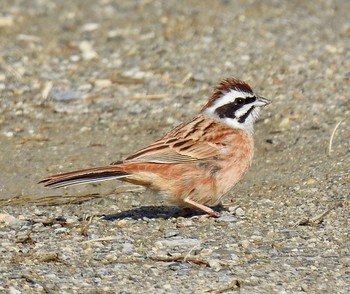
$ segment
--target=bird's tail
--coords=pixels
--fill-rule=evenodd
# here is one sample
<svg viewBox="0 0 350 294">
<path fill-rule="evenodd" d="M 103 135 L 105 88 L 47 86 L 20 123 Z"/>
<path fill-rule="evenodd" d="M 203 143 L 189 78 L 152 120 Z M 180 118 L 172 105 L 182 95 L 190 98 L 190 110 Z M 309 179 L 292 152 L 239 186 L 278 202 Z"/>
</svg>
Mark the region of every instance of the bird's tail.
<svg viewBox="0 0 350 294">
<path fill-rule="evenodd" d="M 58 188 L 82 184 L 95 182 L 108 180 L 125 178 L 129 176 L 130 174 L 124 171 L 120 170 L 114 166 L 107 166 L 105 167 L 101 167 L 81 170 L 70 172 L 54 175 L 49 176 L 40 180 L 39 183 L 43 183 L 47 187 L 54 188 Z"/>
</svg>

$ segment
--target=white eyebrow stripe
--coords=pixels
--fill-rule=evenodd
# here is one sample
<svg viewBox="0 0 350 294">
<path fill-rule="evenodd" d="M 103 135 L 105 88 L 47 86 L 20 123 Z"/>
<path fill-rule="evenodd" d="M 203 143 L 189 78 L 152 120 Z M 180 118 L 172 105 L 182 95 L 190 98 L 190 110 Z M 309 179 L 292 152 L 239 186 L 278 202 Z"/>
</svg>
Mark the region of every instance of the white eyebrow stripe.
<svg viewBox="0 0 350 294">
<path fill-rule="evenodd" d="M 235 99 L 241 97 L 241 98 L 245 98 L 248 96 L 255 95 L 253 94 L 252 94 L 240 91 L 233 89 L 232 88 L 229 92 L 223 93 L 223 95 L 213 103 L 213 105 L 206 109 L 206 112 L 209 113 L 214 113 L 216 109 L 224 105 L 234 102 Z"/>
</svg>

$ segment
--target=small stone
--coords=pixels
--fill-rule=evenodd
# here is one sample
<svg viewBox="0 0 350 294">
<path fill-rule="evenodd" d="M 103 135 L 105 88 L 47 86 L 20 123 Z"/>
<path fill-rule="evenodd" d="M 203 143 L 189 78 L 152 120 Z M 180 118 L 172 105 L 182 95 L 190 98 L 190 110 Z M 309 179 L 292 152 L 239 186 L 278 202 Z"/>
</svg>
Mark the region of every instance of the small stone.
<svg viewBox="0 0 350 294">
<path fill-rule="evenodd" d="M 166 290 L 171 290 L 172 288 L 173 287 L 169 284 L 165 284 L 164 286 L 163 284 L 163 288 Z"/>
<path fill-rule="evenodd" d="M 229 222 L 236 222 L 237 220 L 237 218 L 231 215 L 224 215 L 222 216 L 221 216 L 217 219 L 218 221 Z"/>
<path fill-rule="evenodd" d="M 308 185 L 312 185 L 316 183 L 317 181 L 316 180 L 311 178 L 312 179 L 310 179 L 305 183 Z"/>
<path fill-rule="evenodd" d="M 91 51 L 92 49 L 92 44 L 90 42 L 86 41 L 82 41 L 79 43 L 79 47 L 80 51 L 84 52 L 85 51 Z"/>
<path fill-rule="evenodd" d="M 98 54 L 94 51 L 91 43 L 87 41 L 81 41 L 79 44 L 79 48 L 82 53 L 82 56 L 84 60 L 90 60 L 94 59 L 98 57 Z"/>
<path fill-rule="evenodd" d="M 112 81 L 107 79 L 98 79 L 93 82 L 95 87 L 100 89 L 105 88 L 107 88 L 111 86 L 112 85 Z"/>
<path fill-rule="evenodd" d="M 87 23 L 83 25 L 81 29 L 82 31 L 89 32 L 97 30 L 100 26 L 100 24 L 98 23 Z"/>
<path fill-rule="evenodd" d="M 155 242 L 155 246 L 160 247 L 188 247 L 199 246 L 201 242 L 200 240 L 192 238 L 183 238 L 175 237 L 171 239 L 165 239 L 159 240 Z"/>
<path fill-rule="evenodd" d="M 215 270 L 216 271 L 220 270 L 221 269 L 221 265 L 220 260 L 214 259 L 210 259 L 212 260 L 208 260 L 209 266 Z"/>
<path fill-rule="evenodd" d="M 177 227 L 179 228 L 184 227 L 189 227 L 193 226 L 193 221 L 190 219 L 185 219 L 187 220 L 180 221 L 177 223 Z"/>
<path fill-rule="evenodd" d="M 121 246 L 123 246 L 121 251 L 123 252 L 121 253 L 128 254 L 129 254 L 133 252 L 134 250 L 134 245 L 131 243 L 125 243 Z"/>
<path fill-rule="evenodd" d="M 240 243 L 240 245 L 244 248 L 248 248 L 250 246 L 250 242 L 247 240 L 242 240 Z"/>
<path fill-rule="evenodd" d="M 210 248 L 203 248 L 200 252 L 200 256 L 204 256 L 202 257 L 208 256 L 212 254 L 214 250 Z"/>
<path fill-rule="evenodd" d="M 235 262 L 238 262 L 239 260 L 239 256 L 235 254 L 231 254 L 231 260 Z"/>
<path fill-rule="evenodd" d="M 16 289 L 15 287 L 11 286 L 8 288 L 9 292 L 7 293 L 12 294 L 21 294 L 22 292 L 21 291 Z"/>
<path fill-rule="evenodd" d="M 334 53 L 333 54 L 337 52 L 338 50 L 336 46 L 332 45 L 329 45 L 329 44 L 325 46 L 325 50 L 330 53 Z"/>
<path fill-rule="evenodd" d="M 288 126 L 290 122 L 290 121 L 289 117 L 284 117 L 286 118 L 283 118 L 279 124 L 279 127 L 284 128 Z"/>
<path fill-rule="evenodd" d="M 116 226 L 119 227 L 125 227 L 129 225 L 131 223 L 127 220 L 123 220 L 125 219 L 121 220 L 120 220 L 116 222 Z"/>
<path fill-rule="evenodd" d="M 6 137 L 11 138 L 14 136 L 14 132 L 10 131 L 5 132 L 7 131 L 3 132 L 3 133 Z"/>
<path fill-rule="evenodd" d="M 43 211 L 37 208 L 34 210 L 34 214 L 37 216 L 42 216 L 44 214 Z"/>
<path fill-rule="evenodd" d="M 245 212 L 242 208 L 238 207 L 235 212 L 235 215 L 240 216 L 244 216 L 245 214 Z"/>
<path fill-rule="evenodd" d="M 234 214 L 239 207 L 240 206 L 230 206 L 229 208 L 228 206 L 228 211 L 233 214 Z"/>
<path fill-rule="evenodd" d="M 9 226 L 12 226 L 17 224 L 21 222 L 20 220 L 13 216 L 9 214 L 5 213 L 1 213 L 0 216 L 0 223 L 4 223 Z"/>
<path fill-rule="evenodd" d="M 75 54 L 73 55 L 72 55 L 69 57 L 70 61 L 75 62 L 76 62 L 80 61 L 81 57 L 79 55 Z"/>
<path fill-rule="evenodd" d="M 9 15 L 10 16 L 0 16 L 0 27 L 8 27 L 13 25 L 14 23 L 13 16 Z"/>
<path fill-rule="evenodd" d="M 77 222 L 78 220 L 78 218 L 76 217 L 70 217 L 72 218 L 67 218 L 66 221 L 67 224 L 72 224 Z"/>
<path fill-rule="evenodd" d="M 62 234 L 67 232 L 70 230 L 68 228 L 60 227 L 62 228 L 58 228 L 53 231 L 57 234 Z"/>
<path fill-rule="evenodd" d="M 54 90 L 51 94 L 52 99 L 55 101 L 69 101 L 74 100 L 80 98 L 82 98 L 85 94 L 84 92 L 71 90 L 66 90 L 68 91 L 54 92 Z"/>
<path fill-rule="evenodd" d="M 94 51 L 84 51 L 82 54 L 83 59 L 86 60 L 92 60 L 98 58 L 98 54 Z"/>
</svg>

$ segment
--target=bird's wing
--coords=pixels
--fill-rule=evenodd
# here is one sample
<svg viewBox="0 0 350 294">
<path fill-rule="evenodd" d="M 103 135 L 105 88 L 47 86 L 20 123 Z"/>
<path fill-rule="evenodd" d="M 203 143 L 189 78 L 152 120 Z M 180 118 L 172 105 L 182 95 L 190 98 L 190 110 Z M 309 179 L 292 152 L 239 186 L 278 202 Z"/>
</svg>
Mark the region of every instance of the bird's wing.
<svg viewBox="0 0 350 294">
<path fill-rule="evenodd" d="M 201 116 L 198 116 L 190 121 L 179 126 L 171 131 L 162 138 L 126 158 L 123 162 L 126 163 L 140 162 L 163 163 L 183 163 L 210 159 L 218 156 L 223 144 L 223 139 L 228 133 L 232 133 L 233 129 L 224 127 L 217 122 Z"/>
<path fill-rule="evenodd" d="M 217 154 L 217 147 L 211 144 L 202 142 L 200 143 L 193 140 L 177 140 L 174 142 L 164 139 L 156 142 L 144 148 L 132 155 L 127 158 L 124 162 L 142 162 L 165 163 L 183 163 L 191 161 L 201 160 L 213 157 Z"/>
</svg>

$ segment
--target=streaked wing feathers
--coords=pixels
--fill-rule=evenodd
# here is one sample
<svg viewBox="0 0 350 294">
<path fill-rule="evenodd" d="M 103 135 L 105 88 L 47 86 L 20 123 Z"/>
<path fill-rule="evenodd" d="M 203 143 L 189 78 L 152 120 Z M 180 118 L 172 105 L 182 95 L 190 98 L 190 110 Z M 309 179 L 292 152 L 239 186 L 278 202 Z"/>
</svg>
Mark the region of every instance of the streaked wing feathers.
<svg viewBox="0 0 350 294">
<path fill-rule="evenodd" d="M 182 163 L 213 158 L 218 155 L 219 150 L 222 148 L 222 139 L 229 133 L 235 132 L 231 128 L 227 128 L 223 126 L 218 122 L 203 116 L 202 114 L 192 120 L 179 126 L 167 134 L 165 137 L 142 149 L 125 159 L 124 163 L 142 162 L 163 163 Z"/>
</svg>

